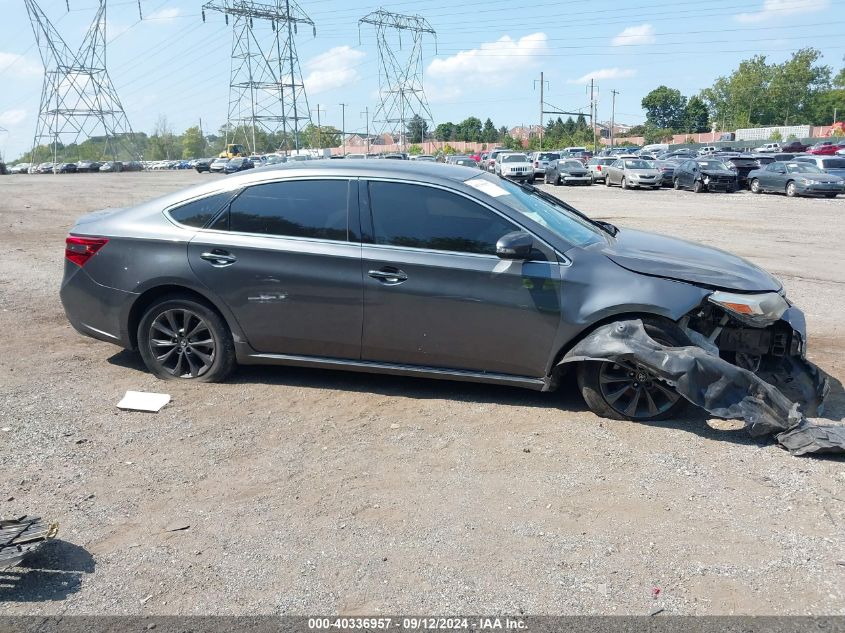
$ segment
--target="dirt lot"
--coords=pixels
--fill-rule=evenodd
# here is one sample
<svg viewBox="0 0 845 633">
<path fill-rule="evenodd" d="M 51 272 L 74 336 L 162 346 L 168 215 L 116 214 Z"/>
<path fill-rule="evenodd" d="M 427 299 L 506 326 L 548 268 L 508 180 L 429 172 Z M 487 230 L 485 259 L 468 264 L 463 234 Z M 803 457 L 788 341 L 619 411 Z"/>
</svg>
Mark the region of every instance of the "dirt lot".
<svg viewBox="0 0 845 633">
<path fill-rule="evenodd" d="M 602 420 L 589 412 L 571 385 L 555 395 L 499 387 L 291 368 L 243 368 L 230 384 L 163 384 L 144 372 L 136 356 L 76 334 L 67 323 L 58 299 L 64 237 L 74 218 L 97 207 L 124 206 L 215 176 L 171 173 L 0 177 L 0 220 L 6 243 L 0 254 L 0 326 L 4 335 L 0 360 L 0 516 L 38 514 L 61 521 L 60 540 L 32 562 L 33 569 L 0 574 L 0 611 L 9 614 L 139 614 L 484 613 L 489 612 L 642 614 L 661 607 L 673 614 L 845 614 L 845 461 L 840 458 L 794 458 L 772 443 L 752 441 L 736 424 L 699 415 L 649 425 Z M 809 316 L 811 358 L 837 379 L 827 416 L 843 418 L 845 278 L 845 202 L 765 196 L 609 190 L 596 186 L 554 191 L 591 215 L 625 226 L 673 234 L 736 252 L 774 272 Z M 115 405 L 126 389 L 170 392 L 174 401 L 158 414 L 118 412 Z"/>
</svg>

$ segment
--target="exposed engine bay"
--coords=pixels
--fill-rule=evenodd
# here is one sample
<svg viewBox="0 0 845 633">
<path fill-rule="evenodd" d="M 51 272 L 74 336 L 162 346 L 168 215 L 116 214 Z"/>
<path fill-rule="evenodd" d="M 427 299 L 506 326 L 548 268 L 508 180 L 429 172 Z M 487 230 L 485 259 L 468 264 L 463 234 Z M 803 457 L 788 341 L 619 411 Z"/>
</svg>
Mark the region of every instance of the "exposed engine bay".
<svg viewBox="0 0 845 633">
<path fill-rule="evenodd" d="M 828 452 L 845 452 L 845 425 L 824 423 L 809 419 L 822 413 L 824 400 L 829 390 L 829 381 L 825 374 L 805 358 L 806 334 L 803 313 L 791 306 L 781 293 L 746 295 L 717 291 L 709 295 L 703 304 L 680 319 L 678 324 L 694 345 L 681 347 L 671 347 L 658 343 L 649 336 L 640 320 L 621 321 L 601 326 L 574 346 L 562 359 L 562 363 L 587 360 L 618 361 L 634 364 L 671 386 L 684 398 L 720 418 L 744 420 L 749 433 L 754 437 L 774 434 L 778 442 L 795 455 Z"/>
</svg>

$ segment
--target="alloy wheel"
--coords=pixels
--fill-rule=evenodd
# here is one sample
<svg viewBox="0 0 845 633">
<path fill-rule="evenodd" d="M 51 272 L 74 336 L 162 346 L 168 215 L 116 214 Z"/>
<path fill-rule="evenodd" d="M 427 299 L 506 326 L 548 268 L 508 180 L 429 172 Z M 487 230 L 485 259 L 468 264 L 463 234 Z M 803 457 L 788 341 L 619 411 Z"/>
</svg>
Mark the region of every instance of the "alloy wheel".
<svg viewBox="0 0 845 633">
<path fill-rule="evenodd" d="M 650 418 L 668 410 L 682 397 L 669 386 L 663 384 L 646 370 L 636 365 L 624 363 L 604 362 L 599 373 L 599 384 L 603 398 L 616 411 L 632 419 Z"/>
<path fill-rule="evenodd" d="M 215 355 L 215 340 L 207 323 L 196 313 L 190 310 L 180 308 L 163 311 L 151 322 L 149 333 L 149 344 L 150 352 L 156 363 L 166 372 L 176 377 L 195 378 L 206 373 L 214 363 Z"/>
</svg>

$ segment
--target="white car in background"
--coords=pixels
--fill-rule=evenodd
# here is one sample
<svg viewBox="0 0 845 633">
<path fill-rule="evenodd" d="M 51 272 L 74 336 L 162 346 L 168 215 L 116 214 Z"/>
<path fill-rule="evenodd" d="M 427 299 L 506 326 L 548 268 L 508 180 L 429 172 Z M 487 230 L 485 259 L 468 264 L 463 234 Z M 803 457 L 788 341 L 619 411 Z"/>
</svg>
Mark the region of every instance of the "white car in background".
<svg viewBox="0 0 845 633">
<path fill-rule="evenodd" d="M 522 153 L 501 153 L 497 158 L 495 165 L 495 172 L 498 176 L 515 180 L 524 180 L 533 184 L 535 176 L 533 165 L 526 154 Z"/>
<path fill-rule="evenodd" d="M 538 151 L 531 154 L 529 157 L 532 163 L 533 163 L 535 176 L 545 176 L 546 169 L 551 161 L 560 159 L 561 157 L 560 153 L 556 152 Z"/>
<path fill-rule="evenodd" d="M 781 147 L 780 143 L 775 142 L 773 143 L 766 143 L 759 147 L 753 149 L 752 151 L 756 153 L 781 153 Z"/>
</svg>

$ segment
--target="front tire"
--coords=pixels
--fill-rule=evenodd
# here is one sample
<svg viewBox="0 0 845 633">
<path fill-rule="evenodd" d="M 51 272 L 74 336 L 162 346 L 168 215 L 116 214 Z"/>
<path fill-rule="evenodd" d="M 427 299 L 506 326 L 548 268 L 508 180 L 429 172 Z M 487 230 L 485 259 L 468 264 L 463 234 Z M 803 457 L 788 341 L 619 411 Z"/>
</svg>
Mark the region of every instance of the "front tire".
<svg viewBox="0 0 845 633">
<path fill-rule="evenodd" d="M 661 420 L 677 416 L 687 405 L 687 401 L 670 387 L 655 378 L 646 371 L 632 363 L 623 363 L 586 361 L 579 364 L 577 372 L 577 383 L 586 403 L 593 412 L 602 417 L 619 420 L 646 421 Z M 643 322 L 646 333 L 657 342 L 669 346 L 686 346 L 692 343 L 677 325 L 669 321 L 644 318 Z"/>
<path fill-rule="evenodd" d="M 762 189 L 760 185 L 759 180 L 755 178 L 751 180 L 750 187 L 750 191 L 755 194 L 759 194 L 762 193 Z"/>
<path fill-rule="evenodd" d="M 230 329 L 222 317 L 206 304 L 191 298 L 169 295 L 155 302 L 145 311 L 138 325 L 137 336 L 139 352 L 149 371 L 157 377 L 164 380 L 188 379 L 203 382 L 219 382 L 225 380 L 236 367 L 235 349 Z"/>
<path fill-rule="evenodd" d="M 788 197 L 797 197 L 798 195 L 797 189 L 795 183 L 791 180 L 786 186 L 785 192 Z"/>
<path fill-rule="evenodd" d="M 692 192 L 696 193 L 702 193 L 704 189 L 702 182 L 700 180 L 696 180 L 693 184 Z"/>
<path fill-rule="evenodd" d="M 676 190 L 680 190 L 681 188 L 680 182 L 679 178 L 674 178 L 673 181 L 673 188 Z"/>
<path fill-rule="evenodd" d="M 629 189 L 629 187 L 627 181 L 625 177 L 622 177 L 620 184 L 621 188 L 625 190 Z"/>
</svg>

